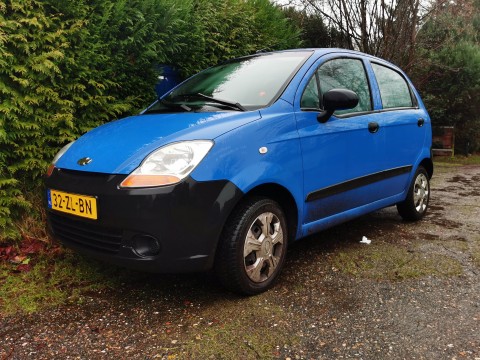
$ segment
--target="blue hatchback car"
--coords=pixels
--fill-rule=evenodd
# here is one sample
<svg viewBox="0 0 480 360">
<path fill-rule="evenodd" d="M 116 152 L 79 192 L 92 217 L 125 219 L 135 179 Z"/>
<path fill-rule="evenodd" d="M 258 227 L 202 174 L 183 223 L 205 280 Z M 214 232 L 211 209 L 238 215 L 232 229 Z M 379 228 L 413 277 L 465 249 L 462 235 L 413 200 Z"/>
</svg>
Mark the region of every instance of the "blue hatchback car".
<svg viewBox="0 0 480 360">
<path fill-rule="evenodd" d="M 139 115 L 108 123 L 89 132 L 63 148 L 54 159 L 46 175 L 48 221 L 51 232 L 67 246 L 85 254 L 127 267 L 154 272 L 178 272 L 214 270 L 223 284 L 231 290 L 246 294 L 255 294 L 267 290 L 278 276 L 284 264 L 288 243 L 367 213 L 395 204 L 405 220 L 420 220 L 427 211 L 430 193 L 429 181 L 433 172 L 431 153 L 431 121 L 419 95 L 406 75 L 397 67 L 381 59 L 357 52 L 339 49 L 301 49 L 258 54 L 233 60 L 208 69 L 187 80 L 159 99 Z"/>
</svg>

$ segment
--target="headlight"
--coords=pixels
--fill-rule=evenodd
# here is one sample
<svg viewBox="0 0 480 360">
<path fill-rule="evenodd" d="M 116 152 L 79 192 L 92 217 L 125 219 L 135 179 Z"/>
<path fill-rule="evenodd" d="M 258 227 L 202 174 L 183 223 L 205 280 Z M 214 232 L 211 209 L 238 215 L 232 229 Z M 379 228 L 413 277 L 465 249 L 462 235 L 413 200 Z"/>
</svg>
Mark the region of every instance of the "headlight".
<svg viewBox="0 0 480 360">
<path fill-rule="evenodd" d="M 75 141 L 72 141 L 63 147 L 55 156 L 52 161 L 47 170 L 46 176 L 49 177 L 52 173 L 58 160 L 65 154 L 68 149 L 72 146 Z"/>
<path fill-rule="evenodd" d="M 126 188 L 151 187 L 169 185 L 177 183 L 189 175 L 206 155 L 213 145 L 213 141 L 203 140 L 196 140 L 194 141 L 187 141 L 175 143 L 163 147 L 155 151 L 145 158 L 141 165 L 130 174 L 119 186 Z"/>
<path fill-rule="evenodd" d="M 66 152 L 73 144 L 76 141 L 72 141 L 66 145 L 57 153 L 52 161 L 52 164 L 55 165 L 56 163 Z"/>
</svg>

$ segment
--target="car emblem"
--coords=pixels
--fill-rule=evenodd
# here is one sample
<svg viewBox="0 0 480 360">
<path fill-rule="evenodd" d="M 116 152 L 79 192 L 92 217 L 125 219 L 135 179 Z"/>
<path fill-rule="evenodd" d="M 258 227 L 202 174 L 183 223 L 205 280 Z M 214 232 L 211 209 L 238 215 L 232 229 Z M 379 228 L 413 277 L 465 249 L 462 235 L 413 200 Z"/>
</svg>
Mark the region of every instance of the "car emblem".
<svg viewBox="0 0 480 360">
<path fill-rule="evenodd" d="M 87 165 L 93 161 L 92 159 L 88 157 L 86 157 L 79 159 L 76 163 L 80 165 L 83 166 Z"/>
</svg>

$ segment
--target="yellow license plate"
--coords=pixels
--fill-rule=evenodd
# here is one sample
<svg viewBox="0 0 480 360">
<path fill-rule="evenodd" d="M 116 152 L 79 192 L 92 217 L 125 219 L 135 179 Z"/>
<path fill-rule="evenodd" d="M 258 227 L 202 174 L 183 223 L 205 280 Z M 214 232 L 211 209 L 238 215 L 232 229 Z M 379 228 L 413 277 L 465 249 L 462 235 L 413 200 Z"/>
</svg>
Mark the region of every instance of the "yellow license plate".
<svg viewBox="0 0 480 360">
<path fill-rule="evenodd" d="M 68 193 L 51 189 L 49 189 L 47 193 L 48 201 L 48 207 L 54 210 L 87 218 L 93 219 L 97 219 L 97 202 L 95 197 Z"/>
</svg>

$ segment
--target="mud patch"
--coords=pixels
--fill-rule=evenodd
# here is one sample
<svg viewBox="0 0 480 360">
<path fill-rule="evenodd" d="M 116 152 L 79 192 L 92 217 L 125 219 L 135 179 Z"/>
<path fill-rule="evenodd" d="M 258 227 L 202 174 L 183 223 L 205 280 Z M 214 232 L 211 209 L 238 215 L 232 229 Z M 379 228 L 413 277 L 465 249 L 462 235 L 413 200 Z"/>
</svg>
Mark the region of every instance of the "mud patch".
<svg viewBox="0 0 480 360">
<path fill-rule="evenodd" d="M 439 211 L 443 211 L 445 208 L 442 206 L 434 205 L 430 204 L 429 209 L 429 211 L 433 211 L 434 212 Z M 437 191 L 436 189 L 435 191 Z"/>
<path fill-rule="evenodd" d="M 438 192 L 443 193 L 441 192 L 449 193 L 451 192 L 451 188 L 435 188 L 434 191 L 436 192 Z"/>
<path fill-rule="evenodd" d="M 466 192 L 460 193 L 461 196 L 466 197 L 480 197 L 480 191 L 469 191 L 471 192 Z"/>
<path fill-rule="evenodd" d="M 441 238 L 439 237 L 441 236 L 432 234 L 424 233 L 420 233 L 419 235 L 419 239 L 423 240 L 432 241 L 437 241 Z"/>
<path fill-rule="evenodd" d="M 432 219 L 431 222 L 436 225 L 440 226 L 446 229 L 457 229 L 461 227 L 462 225 L 461 223 L 446 219 L 438 218 L 434 218 L 436 219 Z"/>
<path fill-rule="evenodd" d="M 461 175 L 457 175 L 451 178 L 452 179 L 447 180 L 447 182 L 452 183 L 457 183 L 470 184 L 471 182 L 471 180 Z"/>
<path fill-rule="evenodd" d="M 459 235 L 451 235 L 445 240 L 452 241 L 467 242 L 469 241 L 466 237 Z"/>
<path fill-rule="evenodd" d="M 452 241 L 465 242 L 469 242 L 468 238 L 462 235 L 456 234 L 446 236 L 444 233 L 437 234 L 421 233 L 420 235 L 425 237 L 425 239 L 433 241 L 437 240 L 440 241 Z"/>
</svg>

